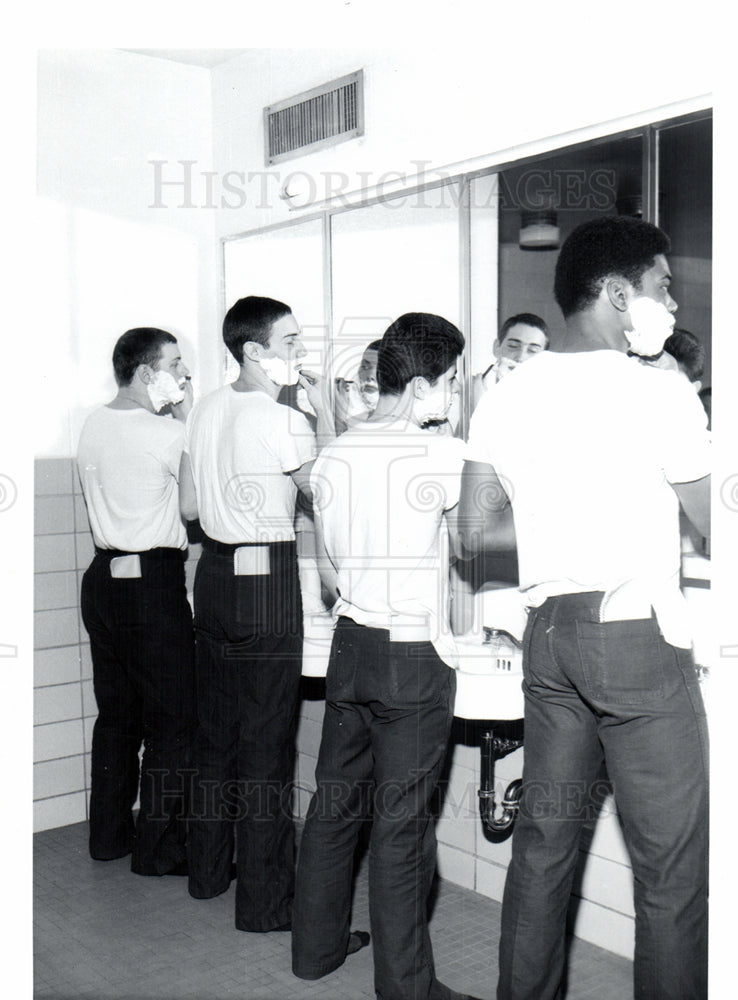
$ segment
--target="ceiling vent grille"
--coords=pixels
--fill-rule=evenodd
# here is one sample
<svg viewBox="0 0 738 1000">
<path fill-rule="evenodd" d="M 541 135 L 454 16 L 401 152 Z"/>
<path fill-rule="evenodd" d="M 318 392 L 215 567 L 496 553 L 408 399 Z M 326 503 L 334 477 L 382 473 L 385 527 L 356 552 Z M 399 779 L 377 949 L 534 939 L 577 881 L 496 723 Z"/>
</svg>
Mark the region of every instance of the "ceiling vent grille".
<svg viewBox="0 0 738 1000">
<path fill-rule="evenodd" d="M 264 115 L 266 161 L 268 165 L 360 136 L 364 134 L 363 71 L 359 71 L 265 108 Z"/>
</svg>

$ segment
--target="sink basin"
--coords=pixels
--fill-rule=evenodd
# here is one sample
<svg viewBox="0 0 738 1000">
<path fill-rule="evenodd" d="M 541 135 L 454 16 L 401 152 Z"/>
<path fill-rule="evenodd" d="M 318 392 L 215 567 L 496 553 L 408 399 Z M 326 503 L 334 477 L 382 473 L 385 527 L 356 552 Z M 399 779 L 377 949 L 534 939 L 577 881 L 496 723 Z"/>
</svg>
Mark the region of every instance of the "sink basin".
<svg viewBox="0 0 738 1000">
<path fill-rule="evenodd" d="M 494 637 L 485 644 L 484 634 L 474 632 L 455 637 L 459 658 L 459 668 L 457 672 L 457 688 L 454 715 L 460 718 L 471 720 L 515 720 L 523 717 L 522 666 L 522 651 L 501 638 L 499 641 Z"/>
</svg>

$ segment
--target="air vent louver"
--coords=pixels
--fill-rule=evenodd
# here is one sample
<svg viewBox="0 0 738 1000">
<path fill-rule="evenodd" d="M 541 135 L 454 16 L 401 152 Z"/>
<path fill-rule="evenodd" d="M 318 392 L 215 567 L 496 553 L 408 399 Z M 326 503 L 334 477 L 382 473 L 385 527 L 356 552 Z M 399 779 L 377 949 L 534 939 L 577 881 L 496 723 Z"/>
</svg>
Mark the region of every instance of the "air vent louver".
<svg viewBox="0 0 738 1000">
<path fill-rule="evenodd" d="M 266 162 L 271 164 L 363 135 L 363 70 L 352 74 L 268 107 L 264 111 Z"/>
</svg>

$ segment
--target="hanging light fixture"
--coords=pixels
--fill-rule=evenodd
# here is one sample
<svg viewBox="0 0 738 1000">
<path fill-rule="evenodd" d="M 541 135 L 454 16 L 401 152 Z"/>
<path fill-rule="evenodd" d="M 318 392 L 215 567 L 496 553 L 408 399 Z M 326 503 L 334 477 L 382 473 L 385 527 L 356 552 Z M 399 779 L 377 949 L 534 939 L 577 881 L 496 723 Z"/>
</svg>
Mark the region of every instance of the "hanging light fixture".
<svg viewBox="0 0 738 1000">
<path fill-rule="evenodd" d="M 521 224 L 519 236 L 519 247 L 524 250 L 550 250 L 557 249 L 560 244 L 560 233 L 557 221 L 557 212 L 552 209 L 544 210 L 521 210 Z"/>
</svg>

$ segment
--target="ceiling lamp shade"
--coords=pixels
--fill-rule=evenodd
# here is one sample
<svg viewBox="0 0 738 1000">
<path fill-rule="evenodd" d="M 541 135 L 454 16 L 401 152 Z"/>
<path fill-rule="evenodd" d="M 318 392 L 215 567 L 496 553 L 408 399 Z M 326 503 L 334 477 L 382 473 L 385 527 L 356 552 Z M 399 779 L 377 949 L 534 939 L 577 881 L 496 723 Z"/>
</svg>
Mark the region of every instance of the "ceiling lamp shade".
<svg viewBox="0 0 738 1000">
<path fill-rule="evenodd" d="M 553 210 L 542 210 L 538 211 L 521 211 L 521 225 L 519 237 L 519 247 L 524 250 L 550 250 L 557 249 L 560 244 L 560 234 L 557 222 L 557 213 Z"/>
</svg>

